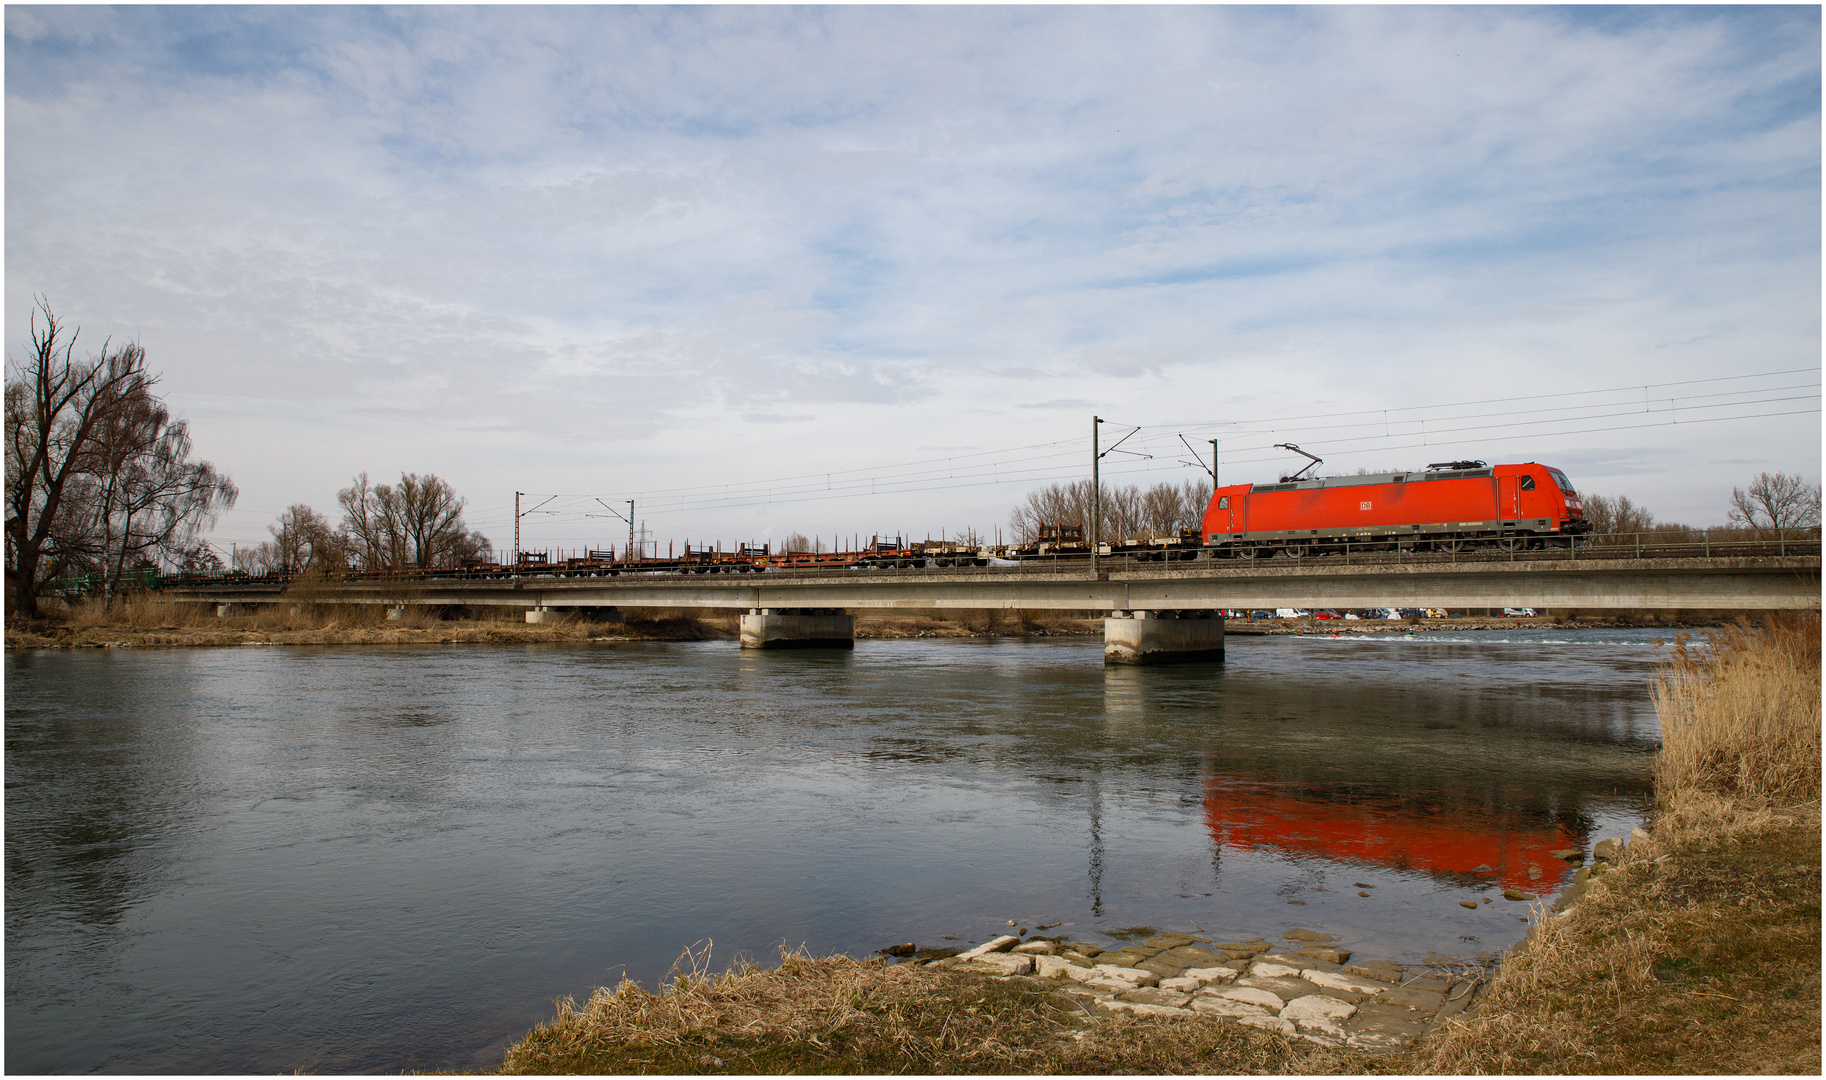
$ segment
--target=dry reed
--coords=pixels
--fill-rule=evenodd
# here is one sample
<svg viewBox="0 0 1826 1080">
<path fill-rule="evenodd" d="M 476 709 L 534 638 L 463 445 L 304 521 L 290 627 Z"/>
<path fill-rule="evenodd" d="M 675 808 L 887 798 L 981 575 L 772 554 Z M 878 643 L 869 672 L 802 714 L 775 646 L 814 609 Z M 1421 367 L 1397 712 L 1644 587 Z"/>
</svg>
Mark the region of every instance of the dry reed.
<svg viewBox="0 0 1826 1080">
<path fill-rule="evenodd" d="M 1786 807 L 1818 805 L 1821 779 L 1821 626 L 1819 612 L 1782 614 L 1757 625 L 1742 620 L 1697 642 L 1683 637 L 1653 690 L 1664 741 L 1654 769 L 1663 828 L 1716 827 L 1734 821 L 1740 829 L 1764 814 Z"/>
</svg>

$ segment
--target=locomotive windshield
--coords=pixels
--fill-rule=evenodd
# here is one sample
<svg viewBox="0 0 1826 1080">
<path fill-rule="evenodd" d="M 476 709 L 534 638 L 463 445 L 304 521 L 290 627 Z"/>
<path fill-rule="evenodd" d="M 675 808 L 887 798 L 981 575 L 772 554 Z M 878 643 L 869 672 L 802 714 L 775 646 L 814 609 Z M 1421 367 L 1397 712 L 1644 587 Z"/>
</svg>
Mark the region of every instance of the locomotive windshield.
<svg viewBox="0 0 1826 1080">
<path fill-rule="evenodd" d="M 1556 469 L 1549 468 L 1548 472 L 1563 493 L 1569 495 L 1574 495 L 1576 492 L 1570 482 L 1563 473 Z"/>
</svg>

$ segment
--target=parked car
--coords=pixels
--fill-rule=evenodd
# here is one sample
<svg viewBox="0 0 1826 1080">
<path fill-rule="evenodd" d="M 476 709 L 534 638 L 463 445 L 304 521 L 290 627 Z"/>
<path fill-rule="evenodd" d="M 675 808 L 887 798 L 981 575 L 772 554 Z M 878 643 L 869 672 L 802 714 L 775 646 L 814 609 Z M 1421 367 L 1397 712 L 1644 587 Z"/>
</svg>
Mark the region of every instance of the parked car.
<svg viewBox="0 0 1826 1080">
<path fill-rule="evenodd" d="M 1339 619 L 1340 615 L 1337 611 L 1329 609 L 1317 609 L 1312 612 L 1313 618 L 1317 620 L 1332 620 Z"/>
<path fill-rule="evenodd" d="M 1290 608 L 1279 608 L 1275 610 L 1275 617 L 1287 619 L 1304 618 L 1310 614 L 1306 609 Z"/>
<path fill-rule="evenodd" d="M 1253 610 L 1248 613 L 1248 618 L 1252 620 L 1257 619 L 1268 619 L 1276 617 L 1275 612 L 1268 610 Z"/>
<path fill-rule="evenodd" d="M 1527 607 L 1505 607 L 1502 612 L 1503 617 L 1522 618 L 1533 618 L 1537 617 L 1534 609 Z"/>
</svg>

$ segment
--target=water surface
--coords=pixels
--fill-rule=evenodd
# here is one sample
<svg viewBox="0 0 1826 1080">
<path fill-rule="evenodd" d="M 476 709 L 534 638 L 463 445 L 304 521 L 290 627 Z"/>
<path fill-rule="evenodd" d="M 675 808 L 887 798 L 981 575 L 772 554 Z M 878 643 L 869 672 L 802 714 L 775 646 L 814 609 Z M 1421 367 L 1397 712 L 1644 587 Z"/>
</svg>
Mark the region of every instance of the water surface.
<svg viewBox="0 0 1826 1080">
<path fill-rule="evenodd" d="M 631 976 L 652 985 L 688 944 L 712 938 L 718 965 L 740 951 L 768 960 L 782 945 L 861 954 L 890 943 L 982 939 L 1014 920 L 1084 936 L 1139 925 L 1271 936 L 1293 926 L 1326 927 L 1367 958 L 1501 950 L 1521 937 L 1523 904 L 1458 905 L 1509 886 L 1547 892 L 1566 869 L 1546 852 L 1623 831 L 1639 820 L 1658 734 L 1647 693 L 1658 633 L 1543 631 L 1352 639 L 1231 637 L 1226 665 L 1105 669 L 1098 640 L 859 642 L 853 653 L 742 652 L 728 642 L 501 647 L 106 650 L 6 656 L 6 1069 L 17 1072 L 369 1071 L 493 1067 L 504 1045 L 550 1014 L 552 1000 Z"/>
</svg>

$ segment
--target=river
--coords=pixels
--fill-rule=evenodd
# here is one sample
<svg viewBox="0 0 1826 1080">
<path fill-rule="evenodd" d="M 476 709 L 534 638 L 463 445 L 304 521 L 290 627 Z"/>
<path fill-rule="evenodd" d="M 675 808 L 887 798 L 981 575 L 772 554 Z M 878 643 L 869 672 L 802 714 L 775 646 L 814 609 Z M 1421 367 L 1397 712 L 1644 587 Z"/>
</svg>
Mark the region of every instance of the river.
<svg viewBox="0 0 1826 1080">
<path fill-rule="evenodd" d="M 1526 905 L 1500 900 L 1502 886 L 1549 893 L 1568 870 L 1545 852 L 1628 831 L 1644 813 L 1658 731 L 1648 689 L 1667 632 L 1542 630 L 1348 638 L 1232 636 L 1224 665 L 1106 669 L 1099 639 L 859 642 L 853 652 L 752 652 L 726 642 L 498 647 L 275 647 L 15 653 L 5 656 L 6 1069 L 11 1072 L 325 1072 L 487 1068 L 562 997 L 630 976 L 653 986 L 687 945 L 710 939 L 715 967 L 742 953 L 767 962 L 784 946 L 861 955 L 891 943 L 964 944 L 1020 924 L 1086 937 L 1137 925 L 1272 937 L 1290 927 L 1328 928 L 1365 959 L 1500 951 L 1521 938 Z"/>
</svg>

